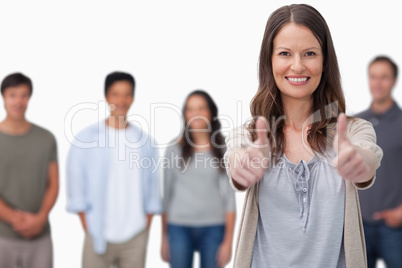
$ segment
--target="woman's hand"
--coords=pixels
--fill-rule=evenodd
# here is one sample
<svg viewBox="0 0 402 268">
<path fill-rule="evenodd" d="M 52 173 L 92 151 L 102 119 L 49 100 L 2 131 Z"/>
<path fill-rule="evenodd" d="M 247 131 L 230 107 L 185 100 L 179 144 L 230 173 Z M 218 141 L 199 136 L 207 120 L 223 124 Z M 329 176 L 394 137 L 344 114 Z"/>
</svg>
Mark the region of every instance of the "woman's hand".
<svg viewBox="0 0 402 268">
<path fill-rule="evenodd" d="M 164 235 L 162 239 L 161 252 L 162 260 L 166 262 L 170 262 L 170 253 L 168 239 L 166 235 Z"/>
<path fill-rule="evenodd" d="M 347 119 L 346 115 L 342 113 L 338 116 L 337 133 L 334 140 L 334 148 L 337 153 L 337 157 L 334 159 L 333 164 L 336 167 L 339 174 L 341 176 L 346 180 L 349 180 L 355 183 L 362 183 L 370 180 L 374 176 L 375 168 L 375 162 L 374 155 L 370 152 L 352 144 L 346 134 L 347 130 Z"/>
<path fill-rule="evenodd" d="M 264 117 L 258 117 L 255 125 L 257 134 L 257 138 L 251 146 L 246 149 L 242 149 L 235 151 L 230 155 L 229 162 L 229 169 L 231 176 L 235 183 L 236 183 L 242 187 L 247 188 L 257 182 L 262 178 L 269 163 L 269 159 L 271 150 L 270 144 L 267 135 L 268 131 L 267 122 Z"/>
<path fill-rule="evenodd" d="M 232 248 L 231 246 L 232 244 L 228 242 L 223 241 L 219 247 L 217 253 L 216 259 L 217 261 L 218 267 L 223 267 L 227 264 L 228 264 L 231 258 Z"/>
</svg>

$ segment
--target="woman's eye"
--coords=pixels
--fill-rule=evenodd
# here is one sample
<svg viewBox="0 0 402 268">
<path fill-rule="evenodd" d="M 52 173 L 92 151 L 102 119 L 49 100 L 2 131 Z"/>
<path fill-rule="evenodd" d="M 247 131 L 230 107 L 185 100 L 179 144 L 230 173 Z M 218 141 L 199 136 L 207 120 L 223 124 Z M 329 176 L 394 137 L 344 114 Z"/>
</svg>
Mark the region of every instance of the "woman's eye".
<svg viewBox="0 0 402 268">
<path fill-rule="evenodd" d="M 313 56 L 316 54 L 313 52 L 308 52 L 307 51 L 306 56 Z"/>
<path fill-rule="evenodd" d="M 280 52 L 279 55 L 285 56 L 289 56 L 291 54 L 288 52 Z"/>
</svg>

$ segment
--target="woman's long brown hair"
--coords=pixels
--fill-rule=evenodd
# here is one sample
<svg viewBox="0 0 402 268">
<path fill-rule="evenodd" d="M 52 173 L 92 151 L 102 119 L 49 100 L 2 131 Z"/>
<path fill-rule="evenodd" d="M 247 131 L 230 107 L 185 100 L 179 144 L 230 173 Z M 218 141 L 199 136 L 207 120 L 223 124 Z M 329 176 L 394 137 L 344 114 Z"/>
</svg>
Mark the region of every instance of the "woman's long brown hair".
<svg viewBox="0 0 402 268">
<path fill-rule="evenodd" d="M 220 164 L 219 166 L 221 171 L 224 171 L 223 157 L 225 149 L 225 141 L 223 136 L 221 132 L 221 124 L 218 117 L 218 108 L 210 95 L 206 92 L 202 90 L 195 90 L 188 95 L 186 99 L 182 110 L 183 118 L 185 118 L 185 115 L 187 103 L 190 97 L 197 95 L 203 97 L 207 103 L 211 115 L 210 130 L 210 139 L 211 151 L 214 156 L 219 160 Z M 193 138 L 190 129 L 188 122 L 184 121 L 184 131 L 179 139 L 181 147 L 182 158 L 186 161 L 189 159 L 194 152 L 194 147 L 190 144 L 194 144 Z"/>
<path fill-rule="evenodd" d="M 278 159 L 283 153 L 285 146 L 285 142 L 283 129 L 284 125 L 284 120 L 277 120 L 284 116 L 284 111 L 279 90 L 276 85 L 273 75 L 272 64 L 273 42 L 274 38 L 283 27 L 291 22 L 309 28 L 320 43 L 323 54 L 323 71 L 320 83 L 313 94 L 313 103 L 309 114 L 312 115 L 313 122 L 308 132 L 307 141 L 314 152 L 324 155 L 326 151 L 328 141 L 332 140 L 335 132 L 335 125 L 339 113 L 345 112 L 345 102 L 341 84 L 341 79 L 336 54 L 329 29 L 324 19 L 318 11 L 309 5 L 301 4 L 294 4 L 296 5 L 285 6 L 278 9 L 270 16 L 267 22 L 261 48 L 259 62 L 259 88 L 252 100 L 250 108 L 253 119 L 248 128 L 253 139 L 256 140 L 255 125 L 255 119 L 259 116 L 264 116 L 268 121 L 268 125 L 269 131 L 267 135 L 270 140 L 273 155 Z"/>
</svg>

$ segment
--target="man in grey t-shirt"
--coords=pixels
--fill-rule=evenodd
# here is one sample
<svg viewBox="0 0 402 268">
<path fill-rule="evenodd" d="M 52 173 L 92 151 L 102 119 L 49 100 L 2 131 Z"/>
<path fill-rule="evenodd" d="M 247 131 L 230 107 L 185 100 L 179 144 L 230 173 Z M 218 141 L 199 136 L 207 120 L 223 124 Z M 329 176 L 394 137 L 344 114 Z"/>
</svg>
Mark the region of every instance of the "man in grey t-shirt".
<svg viewBox="0 0 402 268">
<path fill-rule="evenodd" d="M 383 259 L 388 267 L 402 267 L 402 111 L 392 97 L 392 90 L 396 84 L 397 76 L 397 66 L 390 58 L 381 56 L 374 59 L 369 66 L 369 81 L 370 89 L 373 99 L 372 103 L 369 109 L 358 114 L 357 116 L 371 122 L 376 132 L 378 145 L 382 148 L 384 155 L 381 163 L 381 167 L 377 170 L 377 176 L 376 181 L 370 189 L 364 191 L 360 191 L 359 194 L 367 248 L 368 266 L 370 268 L 376 267 L 377 259 Z"/>
<path fill-rule="evenodd" d="M 52 267 L 52 245 L 48 215 L 56 200 L 58 193 L 58 171 L 56 142 L 54 136 L 48 131 L 26 120 L 25 114 L 32 91 L 32 83 L 30 79 L 21 73 L 15 73 L 6 77 L 1 84 L 1 91 L 7 116 L 0 124 L 0 267 L 48 268 Z"/>
</svg>

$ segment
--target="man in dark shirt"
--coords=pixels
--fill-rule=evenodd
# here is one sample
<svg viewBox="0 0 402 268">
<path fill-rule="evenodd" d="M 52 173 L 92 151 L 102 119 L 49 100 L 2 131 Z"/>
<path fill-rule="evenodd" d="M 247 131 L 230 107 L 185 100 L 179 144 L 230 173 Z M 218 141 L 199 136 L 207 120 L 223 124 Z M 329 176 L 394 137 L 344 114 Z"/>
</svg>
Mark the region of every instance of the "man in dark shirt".
<svg viewBox="0 0 402 268">
<path fill-rule="evenodd" d="M 368 262 L 368 268 L 376 267 L 377 259 L 383 259 L 388 267 L 402 267 L 402 111 L 392 97 L 392 91 L 396 83 L 398 70 L 397 66 L 389 57 L 379 56 L 372 61 L 369 66 L 369 85 L 373 100 L 369 109 L 360 113 L 356 116 L 364 119 L 370 121 L 373 125 L 377 135 L 377 144 L 382 148 L 384 155 L 381 163 L 381 167 L 377 170 L 376 181 L 370 189 L 359 192 L 360 201 L 366 241 Z"/>
</svg>

